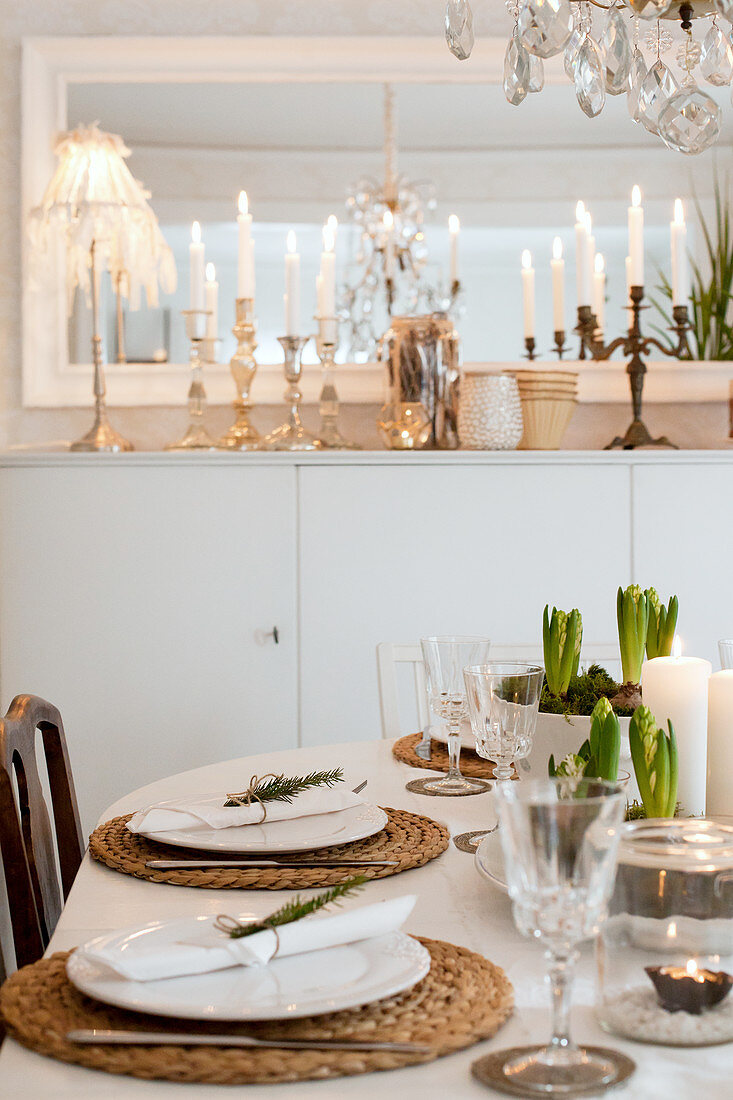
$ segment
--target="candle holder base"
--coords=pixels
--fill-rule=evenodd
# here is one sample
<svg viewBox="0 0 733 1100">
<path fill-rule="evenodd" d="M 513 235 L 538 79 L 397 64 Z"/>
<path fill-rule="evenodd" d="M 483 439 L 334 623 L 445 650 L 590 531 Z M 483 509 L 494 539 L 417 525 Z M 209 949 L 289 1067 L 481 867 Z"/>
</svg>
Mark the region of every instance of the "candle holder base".
<svg viewBox="0 0 733 1100">
<path fill-rule="evenodd" d="M 262 449 L 263 441 L 261 434 L 250 424 L 249 417 L 252 406 L 234 403 L 236 414 L 236 421 L 219 440 L 218 447 L 225 450 L 254 451 Z"/>
<path fill-rule="evenodd" d="M 262 443 L 262 449 L 277 451 L 313 451 L 319 449 L 319 444 L 314 435 L 310 432 L 300 423 L 285 423 L 266 436 Z"/>
<path fill-rule="evenodd" d="M 316 445 L 318 449 L 337 449 L 360 450 L 362 449 L 360 445 L 349 441 L 344 438 L 337 428 L 323 431 L 323 425 L 316 441 Z"/>
<path fill-rule="evenodd" d="M 203 426 L 191 423 L 181 439 L 174 443 L 169 444 L 165 446 L 165 451 L 202 450 L 207 450 L 212 451 L 217 449 L 217 444 L 211 437 Z"/>
<path fill-rule="evenodd" d="M 337 332 L 337 322 L 335 317 L 317 318 L 320 330 L 316 340 L 317 350 L 321 363 L 322 371 L 322 386 L 319 399 L 320 425 L 316 446 L 320 449 L 337 449 L 362 450 L 359 445 L 345 439 L 338 428 L 339 410 L 339 399 L 334 379 L 335 371 L 335 356 L 337 348 L 337 338 L 331 334 Z M 324 339 L 324 330 L 330 335 Z"/>
<path fill-rule="evenodd" d="M 69 447 L 72 452 L 103 452 L 114 453 L 129 452 L 135 449 L 133 445 L 114 429 L 108 421 L 104 405 L 98 405 L 94 424 L 88 433 Z"/>
<path fill-rule="evenodd" d="M 605 450 L 618 449 L 630 450 L 640 447 L 666 447 L 672 449 L 680 449 L 664 435 L 656 439 L 652 437 L 643 421 L 636 419 L 630 425 L 624 437 L 617 436 L 604 448 Z"/>
</svg>

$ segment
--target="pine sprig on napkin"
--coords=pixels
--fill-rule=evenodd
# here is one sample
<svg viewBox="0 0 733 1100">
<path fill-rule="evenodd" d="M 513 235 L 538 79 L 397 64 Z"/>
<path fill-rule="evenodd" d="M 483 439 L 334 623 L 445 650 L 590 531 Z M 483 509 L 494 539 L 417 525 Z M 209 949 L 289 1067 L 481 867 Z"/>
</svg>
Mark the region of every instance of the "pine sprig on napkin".
<svg viewBox="0 0 733 1100">
<path fill-rule="evenodd" d="M 324 907 L 334 903 L 338 904 L 340 899 L 359 890 L 367 880 L 364 876 L 356 876 L 343 883 L 339 884 L 312 898 L 304 900 L 298 895 L 261 921 L 243 924 L 228 916 L 218 916 L 215 926 L 231 938 L 240 938 L 297 921 Z"/>
<path fill-rule="evenodd" d="M 341 767 L 330 770 L 314 771 L 305 776 L 287 777 L 281 774 L 266 776 L 259 782 L 255 776 L 249 789 L 237 795 L 228 795 L 224 807 L 238 806 L 242 801 L 263 803 L 269 801 L 292 802 L 294 798 L 306 790 L 321 786 L 331 787 L 343 780 L 343 771 Z"/>
</svg>

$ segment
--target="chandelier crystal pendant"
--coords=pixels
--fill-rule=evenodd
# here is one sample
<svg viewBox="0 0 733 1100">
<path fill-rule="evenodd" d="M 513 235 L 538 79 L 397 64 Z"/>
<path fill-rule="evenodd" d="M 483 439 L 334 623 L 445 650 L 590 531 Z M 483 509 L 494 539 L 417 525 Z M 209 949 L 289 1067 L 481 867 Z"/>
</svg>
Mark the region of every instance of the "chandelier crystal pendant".
<svg viewBox="0 0 733 1100">
<path fill-rule="evenodd" d="M 721 130 L 721 108 L 713 96 L 700 88 L 701 80 L 717 88 L 733 86 L 733 31 L 718 25 L 720 16 L 733 23 L 733 0 L 504 0 L 514 24 L 504 57 L 503 90 L 508 103 L 519 107 L 529 93 L 541 91 L 545 78 L 537 63 L 562 52 L 565 75 L 573 85 L 580 110 L 591 119 L 602 113 L 607 96 L 627 95 L 628 114 L 671 149 L 690 156 L 699 154 L 716 142 Z M 679 43 L 673 57 L 679 76 L 662 58 L 675 44 Z M 702 20 L 711 20 L 697 41 L 692 32 Z M 642 49 L 639 44 L 639 21 L 648 22 Z M 450 0 L 446 17 L 446 30 L 450 10 L 459 0 Z"/>
</svg>

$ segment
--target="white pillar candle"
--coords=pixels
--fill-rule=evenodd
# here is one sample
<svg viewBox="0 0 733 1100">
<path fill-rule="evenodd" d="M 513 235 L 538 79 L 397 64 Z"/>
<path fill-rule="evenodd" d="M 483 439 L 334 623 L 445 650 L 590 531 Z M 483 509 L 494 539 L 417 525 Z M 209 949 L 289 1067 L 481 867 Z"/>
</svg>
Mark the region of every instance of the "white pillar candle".
<svg viewBox="0 0 733 1100">
<path fill-rule="evenodd" d="M 728 669 L 714 673 L 709 680 L 708 709 L 706 814 L 710 816 L 718 814 L 733 815 L 733 670 Z"/>
<path fill-rule="evenodd" d="M 252 224 L 252 216 L 249 212 L 248 205 L 248 199 L 246 191 L 240 191 L 238 202 L 239 213 L 237 218 L 238 228 L 238 271 L 237 298 L 254 298 L 254 264 L 251 232 Z"/>
<path fill-rule="evenodd" d="M 584 267 L 590 286 L 589 295 L 587 301 L 583 304 L 593 305 L 593 277 L 596 251 L 595 244 L 595 238 L 592 232 L 592 219 L 590 213 L 586 211 L 585 219 L 586 223 L 586 261 Z"/>
<path fill-rule="evenodd" d="M 602 253 L 596 253 L 594 260 L 594 295 L 593 308 L 596 318 L 598 330 L 602 333 L 604 331 L 605 319 L 605 296 L 606 280 L 604 259 Z"/>
<path fill-rule="evenodd" d="M 323 227 L 322 238 L 323 249 L 321 255 L 320 276 L 321 282 L 320 317 L 333 317 L 335 313 L 335 236 L 332 228 L 328 223 Z"/>
<path fill-rule="evenodd" d="M 630 265 L 631 286 L 644 286 L 644 213 L 641 204 L 641 193 L 639 187 L 635 185 L 632 190 L 631 205 L 628 209 L 628 237 Z"/>
<path fill-rule="evenodd" d="M 674 219 L 670 225 L 671 263 L 672 279 L 672 300 L 673 306 L 688 304 L 690 290 L 689 283 L 689 274 L 687 256 L 687 232 L 682 201 L 676 198 L 674 206 Z"/>
<path fill-rule="evenodd" d="M 207 263 L 206 268 L 205 297 L 205 308 L 207 312 L 206 323 L 206 339 L 215 340 L 218 336 L 218 297 L 219 285 L 216 279 L 215 267 L 213 263 Z"/>
<path fill-rule="evenodd" d="M 394 274 L 395 253 L 394 230 L 394 218 L 391 210 L 387 209 L 384 213 L 383 218 L 383 226 L 385 234 L 385 274 L 387 279 L 392 279 Z"/>
<path fill-rule="evenodd" d="M 631 260 L 628 255 L 625 259 L 625 272 L 626 284 L 627 300 L 628 304 L 631 304 Z"/>
<path fill-rule="evenodd" d="M 448 219 L 450 242 L 450 280 L 452 284 L 458 281 L 458 243 L 460 228 L 460 223 L 458 217 L 452 214 Z"/>
<path fill-rule="evenodd" d="M 565 332 L 565 324 L 564 295 L 565 262 L 562 255 L 562 242 L 559 237 L 555 237 L 553 243 L 553 256 L 551 260 L 552 287 L 553 297 L 553 332 Z"/>
<path fill-rule="evenodd" d="M 672 656 L 655 658 L 643 663 L 641 685 L 643 702 L 652 711 L 659 726 L 666 729 L 668 720 L 672 720 L 678 745 L 679 771 L 678 798 L 686 815 L 699 815 L 705 813 L 707 757 L 708 683 L 713 668 L 708 660 L 693 657 Z"/>
<path fill-rule="evenodd" d="M 198 220 L 192 223 L 191 240 L 189 247 L 190 277 L 190 310 L 199 312 L 191 318 L 192 324 L 190 331 L 194 332 L 195 338 L 203 339 L 205 332 L 205 318 L 203 314 L 205 307 L 205 293 L 204 289 L 205 275 L 205 247 L 201 239 L 201 228 Z"/>
<path fill-rule="evenodd" d="M 591 305 L 591 293 L 590 272 L 587 268 L 587 248 L 586 239 L 587 235 L 586 214 L 583 202 L 579 201 L 576 207 L 576 221 L 575 225 L 576 247 L 577 293 L 578 306 Z"/>
<path fill-rule="evenodd" d="M 300 320 L 300 257 L 297 251 L 296 235 L 293 230 L 290 230 L 287 237 L 287 251 L 285 257 L 285 319 L 286 335 L 293 336 L 299 336 Z"/>
<path fill-rule="evenodd" d="M 534 280 L 535 274 L 532 265 L 532 255 L 527 249 L 522 252 L 522 276 L 524 319 L 524 334 L 526 339 L 534 336 L 535 320 L 535 297 Z"/>
</svg>

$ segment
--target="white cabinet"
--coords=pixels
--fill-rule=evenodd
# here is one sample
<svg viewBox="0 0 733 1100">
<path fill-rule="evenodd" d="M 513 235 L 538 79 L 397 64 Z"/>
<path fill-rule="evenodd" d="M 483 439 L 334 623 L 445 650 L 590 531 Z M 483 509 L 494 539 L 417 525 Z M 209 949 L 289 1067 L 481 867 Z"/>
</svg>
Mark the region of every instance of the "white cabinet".
<svg viewBox="0 0 733 1100">
<path fill-rule="evenodd" d="M 474 463 L 466 455 L 463 462 L 409 465 L 409 457 L 399 465 L 308 467 L 300 470 L 300 631 L 301 737 L 303 745 L 380 737 L 375 652 L 379 641 L 411 642 L 428 633 L 484 633 L 498 643 L 541 644 L 541 616 L 545 603 L 582 608 L 586 641 L 603 644 L 615 639 L 615 595 L 617 586 L 631 581 L 629 468 L 623 463 L 529 462 L 521 459 Z"/>
<path fill-rule="evenodd" d="M 295 468 L 219 464 L 201 459 L 156 465 L 153 455 L 118 465 L 113 457 L 71 463 L 66 456 L 58 466 L 7 467 L 0 470 L 0 680 L 3 711 L 17 692 L 32 692 L 54 701 L 63 715 L 85 828 L 112 801 L 150 780 L 213 761 L 297 745 L 296 517 Z M 232 775 L 232 789 L 245 786 L 250 776 Z M 264 635 L 277 625 L 279 644 Z"/>
<path fill-rule="evenodd" d="M 684 463 L 678 459 L 669 463 L 635 467 L 633 471 L 634 573 L 641 585 L 655 584 L 664 599 L 675 592 L 679 597 L 680 609 L 678 626 L 685 653 L 706 658 L 719 668 L 717 639 L 733 636 L 733 465 L 729 462 Z"/>
</svg>

